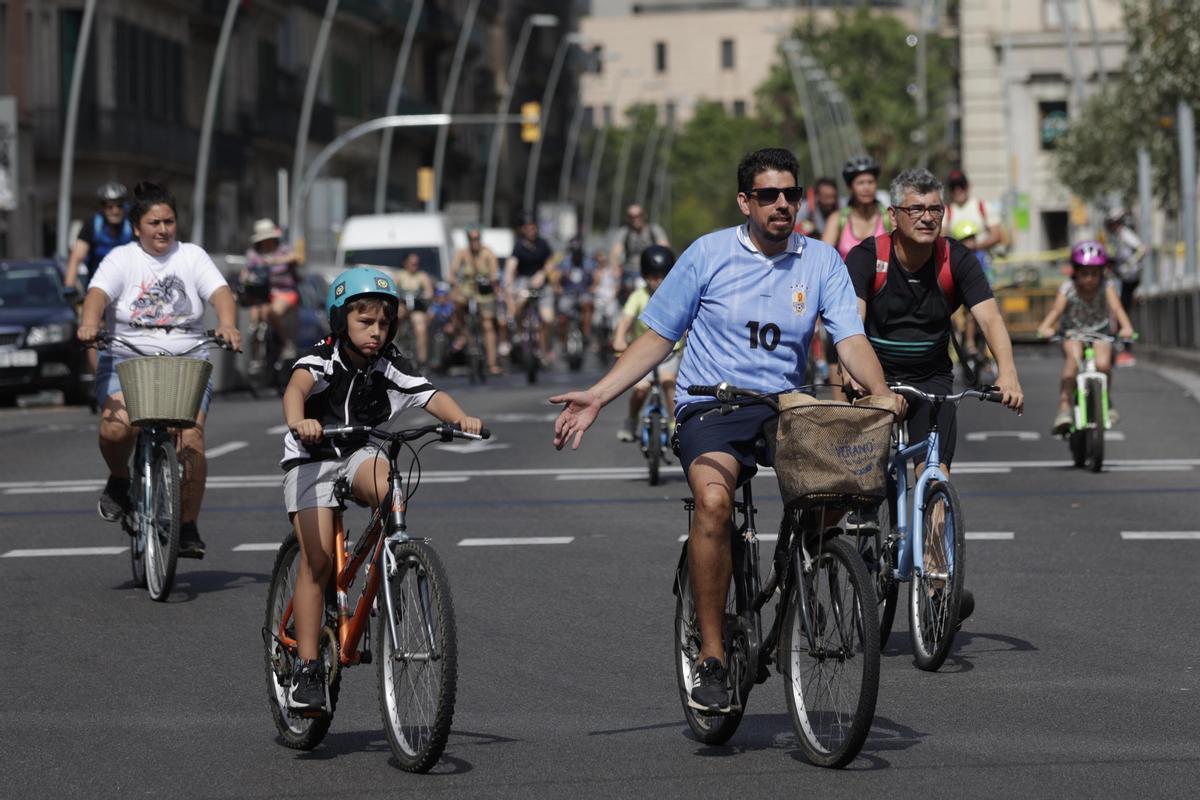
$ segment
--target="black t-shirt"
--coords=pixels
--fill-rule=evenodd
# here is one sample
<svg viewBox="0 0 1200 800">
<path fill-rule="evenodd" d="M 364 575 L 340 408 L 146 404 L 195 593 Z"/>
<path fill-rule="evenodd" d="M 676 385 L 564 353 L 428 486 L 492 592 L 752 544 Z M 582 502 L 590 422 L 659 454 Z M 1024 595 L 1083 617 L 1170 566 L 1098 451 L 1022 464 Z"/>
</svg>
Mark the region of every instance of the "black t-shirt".
<svg viewBox="0 0 1200 800">
<path fill-rule="evenodd" d="M 915 272 L 910 273 L 899 264 L 894 246 L 890 257 L 886 283 L 875 296 L 871 296 L 876 273 L 875 237 L 868 237 L 851 250 L 846 260 L 856 295 L 867 302 L 866 332 L 889 380 L 924 381 L 938 375 L 952 374 L 952 367 L 948 349 L 952 327 L 949 316 L 961 305 L 971 307 L 994 296 L 975 253 L 950 238 L 950 264 L 954 285 L 954 298 L 950 303 L 937 282 L 936 250 L 927 263 Z"/>
<path fill-rule="evenodd" d="M 539 236 L 532 242 L 523 237 L 518 237 L 514 244 L 513 257 L 517 259 L 516 273 L 518 277 L 531 277 L 544 268 L 545 264 L 552 257 L 552 250 L 547 241 Z"/>
</svg>

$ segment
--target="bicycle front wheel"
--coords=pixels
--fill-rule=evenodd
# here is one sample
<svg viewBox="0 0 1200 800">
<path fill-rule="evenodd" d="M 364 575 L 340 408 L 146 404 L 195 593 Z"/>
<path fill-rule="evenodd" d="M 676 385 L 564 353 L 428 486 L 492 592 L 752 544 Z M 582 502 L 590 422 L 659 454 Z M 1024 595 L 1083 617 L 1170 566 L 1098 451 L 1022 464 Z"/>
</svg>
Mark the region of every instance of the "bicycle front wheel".
<svg viewBox="0 0 1200 800">
<path fill-rule="evenodd" d="M 1103 390 L 1099 380 L 1092 380 L 1087 382 L 1087 409 L 1089 424 L 1087 431 L 1087 468 L 1093 472 L 1100 472 L 1103 468 L 1106 420 L 1103 407 Z"/>
<path fill-rule="evenodd" d="M 284 616 L 292 601 L 301 554 L 295 533 L 288 533 L 277 553 L 268 595 L 263 634 L 265 650 L 265 673 L 268 703 L 275 726 L 284 744 L 292 749 L 311 750 L 323 740 L 332 723 L 332 712 L 313 716 L 304 716 L 288 710 L 288 692 L 298 656 L 294 646 L 289 647 L 278 638 L 281 633 L 295 642 L 295 617 L 288 617 L 287 625 L 283 625 Z M 325 662 L 326 677 L 331 706 L 336 704 L 340 679 L 336 641 L 322 632 L 320 656 Z"/>
<path fill-rule="evenodd" d="M 914 574 L 910 584 L 910 629 L 916 666 L 923 670 L 936 671 L 944 662 L 951 648 L 959 622 L 959 609 L 965 572 L 965 525 L 957 492 L 951 484 L 939 481 L 931 485 L 925 497 L 924 526 L 924 564 L 919 574 Z"/>
<path fill-rule="evenodd" d="M 456 629 L 448 577 L 437 553 L 423 542 L 409 541 L 393 546 L 394 561 L 385 561 L 384 580 L 377 602 L 379 617 L 375 642 L 380 706 L 387 737 L 402 770 L 426 773 L 440 758 L 449 737 L 456 697 L 457 665 Z"/>
<path fill-rule="evenodd" d="M 841 768 L 856 758 L 869 733 L 877 699 L 880 661 L 877 610 L 871 580 L 861 555 L 847 542 L 837 537 L 824 541 L 806 569 L 798 550 L 793 561 L 795 574 L 791 584 L 779 658 L 781 673 L 787 676 L 786 697 L 793 724 L 806 759 L 819 766 Z"/>
<path fill-rule="evenodd" d="M 151 599 L 164 602 L 170 592 L 176 569 L 179 547 L 180 507 L 180 473 L 173 441 L 165 440 L 154 446 L 148 477 L 150 496 L 147 506 L 149 513 L 142 516 L 140 523 L 145 544 L 145 569 L 147 589 Z"/>
</svg>

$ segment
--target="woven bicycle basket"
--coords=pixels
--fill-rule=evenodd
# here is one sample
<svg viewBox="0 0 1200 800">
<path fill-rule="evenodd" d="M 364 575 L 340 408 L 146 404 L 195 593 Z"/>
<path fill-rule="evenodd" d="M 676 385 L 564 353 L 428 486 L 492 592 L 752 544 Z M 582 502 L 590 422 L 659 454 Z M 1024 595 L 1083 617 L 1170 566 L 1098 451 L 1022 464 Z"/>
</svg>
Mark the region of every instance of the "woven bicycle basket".
<svg viewBox="0 0 1200 800">
<path fill-rule="evenodd" d="M 785 504 L 796 508 L 830 502 L 849 505 L 876 503 L 886 497 L 886 480 L 893 415 L 891 404 L 886 398 L 867 397 L 854 404 L 819 400 L 803 393 L 781 394 L 775 461 L 776 475 Z"/>
<path fill-rule="evenodd" d="M 131 422 L 138 425 L 157 424 L 179 428 L 193 427 L 213 368 L 211 362 L 199 358 L 165 357 L 136 357 L 117 363 L 116 368 Z"/>
</svg>

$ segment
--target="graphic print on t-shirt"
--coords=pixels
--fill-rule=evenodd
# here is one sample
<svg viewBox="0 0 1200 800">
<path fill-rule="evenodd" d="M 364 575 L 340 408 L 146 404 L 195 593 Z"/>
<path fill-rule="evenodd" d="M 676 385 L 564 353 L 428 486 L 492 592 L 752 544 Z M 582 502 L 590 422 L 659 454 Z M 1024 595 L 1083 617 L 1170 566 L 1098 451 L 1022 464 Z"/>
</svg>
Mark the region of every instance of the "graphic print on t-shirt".
<svg viewBox="0 0 1200 800">
<path fill-rule="evenodd" d="M 176 275 L 167 275 L 149 284 L 141 283 L 138 296 L 131 303 L 130 324 L 147 327 L 165 327 L 172 326 L 191 317 L 194 312 L 183 281 Z"/>
</svg>

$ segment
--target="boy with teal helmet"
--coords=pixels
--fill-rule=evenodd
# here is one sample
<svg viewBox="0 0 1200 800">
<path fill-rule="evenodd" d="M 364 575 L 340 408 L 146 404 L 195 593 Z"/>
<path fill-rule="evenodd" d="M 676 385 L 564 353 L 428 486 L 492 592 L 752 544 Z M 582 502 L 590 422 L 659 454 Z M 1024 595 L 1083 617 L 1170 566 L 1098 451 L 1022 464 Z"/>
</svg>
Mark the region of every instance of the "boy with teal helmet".
<svg viewBox="0 0 1200 800">
<path fill-rule="evenodd" d="M 299 710 L 320 710 L 326 701 L 317 644 L 324 611 L 324 589 L 333 572 L 333 533 L 334 483 L 340 479 L 349 480 L 356 500 L 376 507 L 388 493 L 388 461 L 365 436 L 325 440 L 321 431 L 328 425 L 358 425 L 379 426 L 411 407 L 420 407 L 443 422 L 453 423 L 473 434 L 482 429 L 482 420 L 468 415 L 448 393 L 437 391 L 392 344 L 400 299 L 392 278 L 376 268 L 358 267 L 343 272 L 331 284 L 325 301 L 332 334 L 300 356 L 296 361 L 282 401 L 287 427 L 283 460 L 285 503 L 303 555 L 296 577 L 293 606 L 300 662 L 288 692 L 288 707 Z"/>
</svg>

